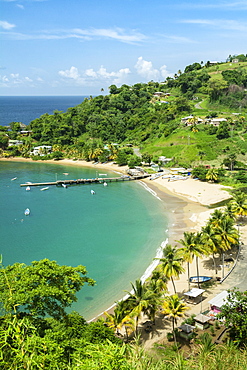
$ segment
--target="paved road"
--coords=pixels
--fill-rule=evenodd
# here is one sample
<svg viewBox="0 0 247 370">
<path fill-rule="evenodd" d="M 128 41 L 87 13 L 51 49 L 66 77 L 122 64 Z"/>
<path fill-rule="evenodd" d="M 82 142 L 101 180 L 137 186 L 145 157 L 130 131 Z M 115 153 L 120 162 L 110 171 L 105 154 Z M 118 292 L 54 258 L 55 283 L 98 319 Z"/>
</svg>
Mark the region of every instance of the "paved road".
<svg viewBox="0 0 247 370">
<path fill-rule="evenodd" d="M 241 245 L 240 253 L 238 259 L 237 263 L 234 269 L 224 282 L 221 284 L 222 288 L 222 290 L 227 289 L 231 289 L 234 287 L 238 288 L 241 291 L 246 291 L 247 289 L 247 245 Z"/>
</svg>

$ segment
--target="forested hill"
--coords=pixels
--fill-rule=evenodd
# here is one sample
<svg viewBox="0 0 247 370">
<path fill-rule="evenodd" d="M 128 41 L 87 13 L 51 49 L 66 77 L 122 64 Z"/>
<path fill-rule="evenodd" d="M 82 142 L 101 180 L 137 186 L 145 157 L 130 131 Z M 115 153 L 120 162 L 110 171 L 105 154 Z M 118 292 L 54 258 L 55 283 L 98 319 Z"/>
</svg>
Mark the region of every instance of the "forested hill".
<svg viewBox="0 0 247 370">
<path fill-rule="evenodd" d="M 115 143 L 122 145 L 128 144 L 141 147 L 143 151 L 158 156 L 177 157 L 179 162 L 184 155 L 182 148 L 178 146 L 188 144 L 188 134 L 190 146 L 196 144 L 200 151 L 204 152 L 209 159 L 215 159 L 215 154 L 203 148 L 204 144 L 214 143 L 222 139 L 238 137 L 241 141 L 242 150 L 245 150 L 245 140 L 247 104 L 247 56 L 242 54 L 234 57 L 229 56 L 226 63 L 194 63 L 185 67 L 184 72 L 178 71 L 173 78 L 169 77 L 163 82 L 138 83 L 132 86 L 124 85 L 120 87 L 113 85 L 109 86 L 109 94 L 85 99 L 80 105 L 68 109 L 66 113 L 55 111 L 53 115 L 45 114 L 31 122 L 27 129 L 32 131 L 30 140 L 37 145 L 53 145 L 58 150 L 63 151 L 65 147 L 73 148 L 75 155 L 90 157 L 89 151 L 96 151 L 95 159 L 97 159 L 97 149 L 100 154 L 106 144 Z M 218 127 L 206 123 L 213 117 L 225 118 Z M 12 131 L 11 138 L 16 138 L 20 127 L 15 123 L 11 123 Z M 185 116 L 194 116 L 189 123 L 180 121 Z M 192 154 L 191 161 L 196 161 Z"/>
</svg>

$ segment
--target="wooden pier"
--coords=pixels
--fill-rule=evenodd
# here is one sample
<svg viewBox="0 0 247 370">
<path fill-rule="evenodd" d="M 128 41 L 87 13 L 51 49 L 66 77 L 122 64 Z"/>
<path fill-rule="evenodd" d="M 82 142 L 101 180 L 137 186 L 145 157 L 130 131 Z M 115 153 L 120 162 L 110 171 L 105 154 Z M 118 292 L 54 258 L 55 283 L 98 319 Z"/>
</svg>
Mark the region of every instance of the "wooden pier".
<svg viewBox="0 0 247 370">
<path fill-rule="evenodd" d="M 30 186 L 28 187 L 37 186 L 51 186 L 56 185 L 54 186 L 71 185 L 78 185 L 95 184 L 102 183 L 107 182 L 105 183 L 112 182 L 127 181 L 140 180 L 146 178 L 150 176 L 149 174 L 142 174 L 144 175 L 136 176 L 124 175 L 120 177 L 116 177 L 108 178 L 110 177 L 102 178 L 81 179 L 69 180 L 59 180 L 51 182 L 35 183 L 33 183 L 29 182 L 24 184 L 20 184 L 21 187 L 25 187 Z"/>
</svg>

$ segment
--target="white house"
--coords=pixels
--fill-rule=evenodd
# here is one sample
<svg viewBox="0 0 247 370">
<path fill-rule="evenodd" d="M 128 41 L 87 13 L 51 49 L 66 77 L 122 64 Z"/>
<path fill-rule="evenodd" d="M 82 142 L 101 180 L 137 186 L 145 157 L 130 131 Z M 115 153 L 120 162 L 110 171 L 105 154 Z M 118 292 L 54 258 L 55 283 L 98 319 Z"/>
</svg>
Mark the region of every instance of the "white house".
<svg viewBox="0 0 247 370">
<path fill-rule="evenodd" d="M 52 151 L 52 146 L 44 145 L 42 146 L 38 146 L 33 148 L 33 149 L 30 153 L 30 155 L 38 155 L 43 156 L 47 154 L 50 154 Z"/>
<path fill-rule="evenodd" d="M 15 140 L 9 139 L 8 144 L 9 147 L 13 146 L 22 145 L 23 143 L 23 141 L 17 140 Z"/>
<path fill-rule="evenodd" d="M 215 118 L 211 119 L 209 122 L 208 120 L 208 124 L 210 124 L 214 126 L 218 126 L 221 124 L 219 123 L 225 122 L 228 120 L 224 118 Z"/>
</svg>

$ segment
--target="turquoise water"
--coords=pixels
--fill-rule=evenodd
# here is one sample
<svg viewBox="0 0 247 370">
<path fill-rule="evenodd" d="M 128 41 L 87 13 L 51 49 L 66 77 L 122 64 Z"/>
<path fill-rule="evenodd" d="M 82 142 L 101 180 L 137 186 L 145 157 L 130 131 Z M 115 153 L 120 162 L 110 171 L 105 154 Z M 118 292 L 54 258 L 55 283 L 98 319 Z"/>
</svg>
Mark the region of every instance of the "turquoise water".
<svg viewBox="0 0 247 370">
<path fill-rule="evenodd" d="M 40 191 L 40 188 L 32 188 L 28 191 L 20 187 L 20 183 L 53 181 L 57 179 L 64 179 L 89 178 L 96 177 L 96 169 L 38 163 L 6 162 L 0 160 L 0 183 L 1 205 L 0 227 L 1 233 L 1 252 L 4 265 L 20 262 L 28 264 L 32 261 L 48 258 L 62 264 L 75 266 L 79 264 L 86 266 L 89 276 L 96 280 L 96 287 L 83 287 L 77 296 L 79 301 L 71 307 L 80 312 L 86 319 L 90 319 L 106 309 L 130 290 L 130 283 L 141 277 L 152 261 L 161 242 L 166 239 L 167 221 L 164 215 L 164 204 L 157 199 L 136 182 L 125 182 L 111 183 L 105 187 L 101 184 L 71 186 L 67 188 L 51 186 L 45 191 Z M 28 207 L 31 211 L 30 216 L 24 216 L 24 210 Z M 117 176 L 117 174 L 99 170 L 112 176 Z M 96 195 L 91 195 L 91 188 L 95 191 Z M 69 173 L 68 177 L 62 173 Z"/>
</svg>

